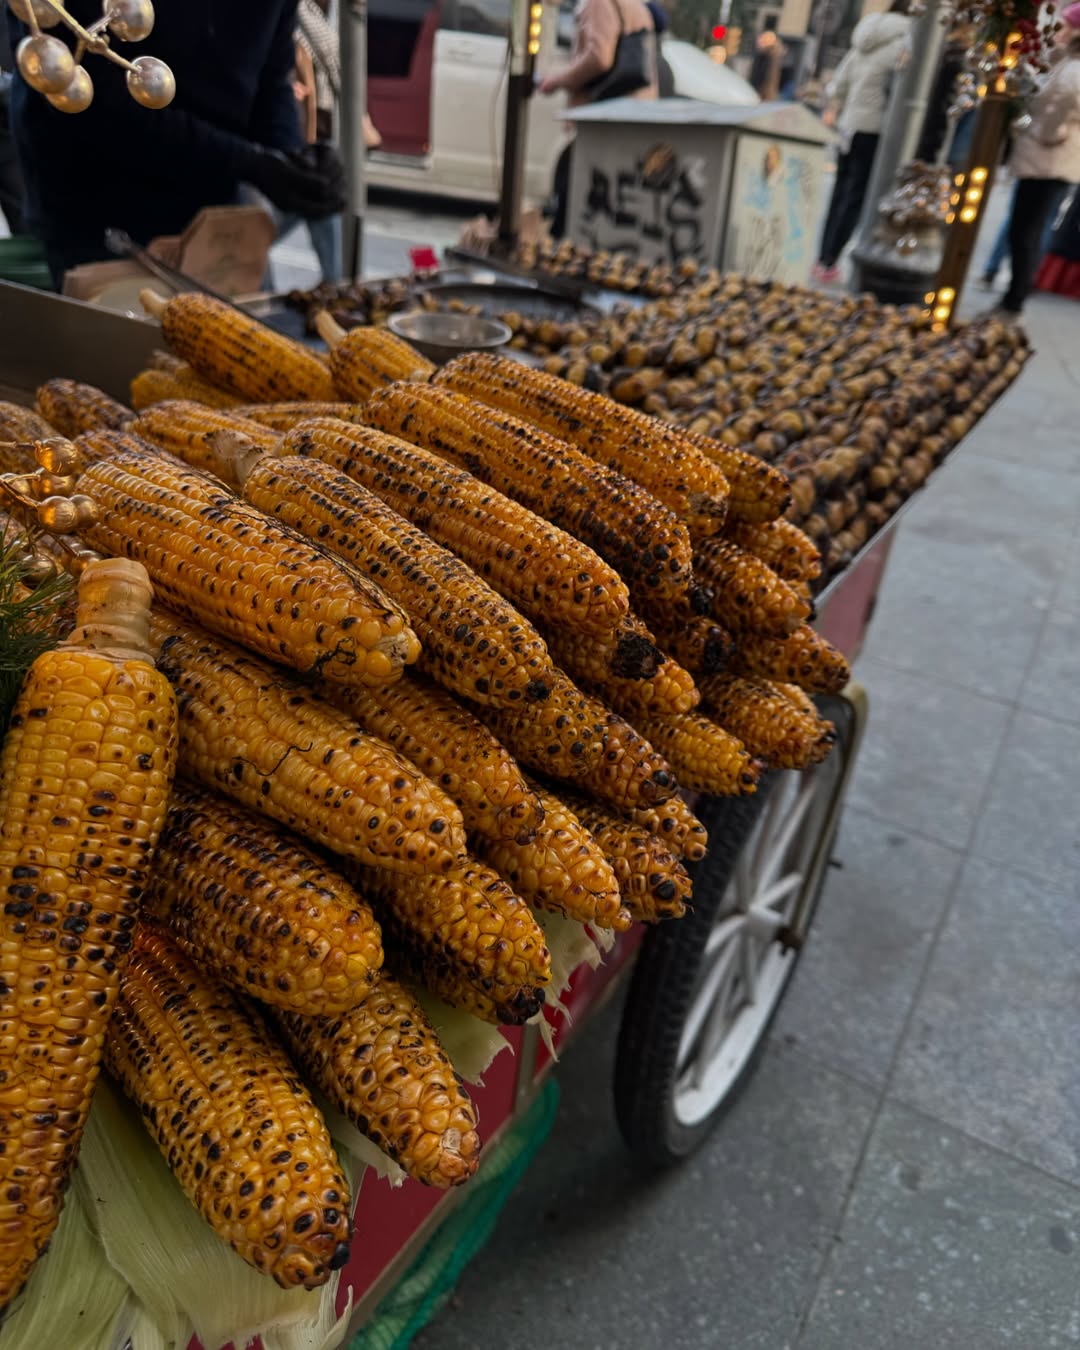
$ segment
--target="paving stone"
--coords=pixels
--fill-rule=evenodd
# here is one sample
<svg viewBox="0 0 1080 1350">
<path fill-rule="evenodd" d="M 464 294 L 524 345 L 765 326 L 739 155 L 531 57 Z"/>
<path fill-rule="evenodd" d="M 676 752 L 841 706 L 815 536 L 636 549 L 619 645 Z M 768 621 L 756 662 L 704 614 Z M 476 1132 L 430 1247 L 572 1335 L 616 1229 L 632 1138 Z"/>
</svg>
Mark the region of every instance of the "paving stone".
<svg viewBox="0 0 1080 1350">
<path fill-rule="evenodd" d="M 1080 724 L 1080 603 L 1074 610 L 1053 609 L 1047 617 L 1023 686 L 1021 701 L 1024 706 L 1035 712 Z"/>
<path fill-rule="evenodd" d="M 958 853 L 849 808 L 842 823 L 826 884 L 810 936 L 775 1024 L 774 1036 L 802 1047 L 825 1064 L 879 1084 L 887 1077 L 927 956 L 961 861 Z"/>
<path fill-rule="evenodd" d="M 1080 1193 L 900 1105 L 887 1104 L 880 1118 L 829 1269 L 798 1350 L 1061 1350 L 1080 1344 Z"/>
</svg>

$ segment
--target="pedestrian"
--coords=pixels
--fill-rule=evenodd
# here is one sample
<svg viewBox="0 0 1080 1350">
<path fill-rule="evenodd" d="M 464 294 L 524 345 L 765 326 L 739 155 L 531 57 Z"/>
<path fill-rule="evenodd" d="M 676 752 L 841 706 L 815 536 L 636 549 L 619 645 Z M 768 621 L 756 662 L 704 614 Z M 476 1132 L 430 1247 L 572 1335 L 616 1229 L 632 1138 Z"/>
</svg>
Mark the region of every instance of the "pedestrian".
<svg viewBox="0 0 1080 1350">
<path fill-rule="evenodd" d="M 579 0 L 574 16 L 575 32 L 571 60 L 566 67 L 541 79 L 537 92 L 547 95 L 566 90 L 570 108 L 618 96 L 655 100 L 658 95 L 655 28 L 651 12 L 643 0 Z M 555 167 L 553 188 L 554 208 L 551 231 L 557 239 L 565 234 L 572 142 L 565 146 Z M 625 61 L 626 71 L 617 69 L 619 61 L 631 55 L 642 57 L 640 63 Z"/>
<path fill-rule="evenodd" d="M 835 181 L 823 231 L 818 261 L 813 270 L 814 279 L 827 285 L 840 280 L 838 261 L 858 223 L 887 109 L 892 78 L 909 43 L 911 22 L 906 12 L 908 0 L 894 0 L 888 12 L 865 15 L 855 27 L 851 47 L 840 63 L 826 91 L 828 103 L 826 122 L 837 126 L 840 142 Z"/>
<path fill-rule="evenodd" d="M 934 85 L 928 103 L 916 151 L 916 159 L 929 163 L 937 162 L 948 133 L 950 109 L 954 101 L 959 79 L 965 68 L 969 49 L 974 39 L 973 25 L 967 23 L 954 26 L 948 33 Z"/>
<path fill-rule="evenodd" d="M 157 0 L 152 52 L 174 70 L 177 96 L 168 108 L 152 111 L 137 104 L 127 92 L 123 72 L 103 61 L 92 63 L 95 97 L 87 110 L 74 117 L 58 111 L 16 75 L 12 84 L 12 123 L 26 187 L 26 225 L 42 240 L 56 284 L 70 267 L 110 257 L 103 238 L 108 227 L 120 228 L 143 246 L 156 237 L 179 235 L 203 207 L 238 203 L 243 184 L 251 184 L 279 208 L 313 218 L 333 214 L 344 207 L 341 160 L 327 147 L 304 147 L 292 85 L 297 0 L 233 0 L 226 6 L 211 0 Z M 70 0 L 67 8 L 80 23 L 91 25 L 101 16 L 101 0 Z M 142 46 L 116 43 L 118 52 L 133 59 Z M 27 31 L 11 16 L 14 43 Z"/>
<path fill-rule="evenodd" d="M 1001 266 L 1009 254 L 1009 237 L 1012 213 L 1015 208 L 1017 184 L 1013 188 L 1008 211 L 1000 226 L 990 253 L 979 278 L 979 284 L 985 289 L 993 289 Z M 1049 248 L 1061 206 L 1068 192 L 1069 184 L 1063 182 L 1058 193 L 1052 198 L 1043 229 L 1038 252 L 1041 260 Z"/>
<path fill-rule="evenodd" d="M 1009 162 L 1016 184 L 1009 226 L 1010 285 L 1001 302 L 1000 311 L 1007 316 L 1018 317 L 1032 288 L 1042 252 L 1041 243 L 1046 224 L 1070 185 L 1080 182 L 1080 0 L 1061 12 L 1062 25 L 1055 40 L 1063 53 L 1029 104 L 1030 125 L 1017 132 Z"/>
</svg>

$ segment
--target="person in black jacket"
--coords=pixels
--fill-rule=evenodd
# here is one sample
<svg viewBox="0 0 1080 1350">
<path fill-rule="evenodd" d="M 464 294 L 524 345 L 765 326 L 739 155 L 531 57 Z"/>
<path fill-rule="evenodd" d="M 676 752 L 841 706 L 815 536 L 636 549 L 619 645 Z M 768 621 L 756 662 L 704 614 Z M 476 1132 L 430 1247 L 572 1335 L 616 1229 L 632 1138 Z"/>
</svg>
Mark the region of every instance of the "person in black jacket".
<svg viewBox="0 0 1080 1350">
<path fill-rule="evenodd" d="M 9 98 L 14 64 L 6 27 L 0 20 L 0 209 L 13 236 L 23 232 L 23 186 L 13 139 L 10 131 Z"/>
<path fill-rule="evenodd" d="M 55 110 L 17 75 L 11 86 L 11 119 L 25 183 L 27 227 L 43 241 L 57 285 L 68 268 L 108 257 L 103 235 L 110 226 L 125 229 L 137 243 L 181 232 L 204 206 L 237 203 L 244 184 L 250 184 L 281 209 L 313 218 L 343 209 L 342 165 L 328 146 L 304 147 L 292 85 L 297 0 L 157 0 L 153 37 L 144 44 L 115 43 L 116 50 L 130 59 L 146 51 L 170 64 L 176 79 L 176 99 L 165 110 L 147 110 L 130 98 L 122 70 L 100 59 L 87 62 L 96 93 L 88 110 L 74 116 Z M 90 24 L 100 15 L 100 0 L 71 0 L 67 8 L 81 23 Z M 10 15 L 12 41 L 15 46 L 26 30 Z"/>
</svg>

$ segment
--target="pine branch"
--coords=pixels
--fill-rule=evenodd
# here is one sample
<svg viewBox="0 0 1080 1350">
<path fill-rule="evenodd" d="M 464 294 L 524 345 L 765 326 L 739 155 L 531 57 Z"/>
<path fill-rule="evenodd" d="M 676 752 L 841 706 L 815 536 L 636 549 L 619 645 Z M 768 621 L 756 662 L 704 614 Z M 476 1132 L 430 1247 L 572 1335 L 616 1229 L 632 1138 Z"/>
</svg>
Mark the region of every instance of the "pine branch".
<svg viewBox="0 0 1080 1350">
<path fill-rule="evenodd" d="M 6 730 L 11 711 L 28 670 L 39 655 L 57 645 L 70 625 L 70 613 L 65 617 L 64 610 L 73 595 L 73 583 L 70 577 L 59 571 L 47 577 L 31 590 L 22 581 L 24 540 L 16 535 L 0 541 L 0 733 Z"/>
</svg>

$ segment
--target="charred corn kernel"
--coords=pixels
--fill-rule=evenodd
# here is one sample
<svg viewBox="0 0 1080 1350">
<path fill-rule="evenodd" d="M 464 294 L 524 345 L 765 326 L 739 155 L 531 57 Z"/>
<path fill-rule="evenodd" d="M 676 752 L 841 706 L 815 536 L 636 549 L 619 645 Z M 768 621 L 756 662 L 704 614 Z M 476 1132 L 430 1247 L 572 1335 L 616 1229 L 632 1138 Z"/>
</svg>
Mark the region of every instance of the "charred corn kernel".
<svg viewBox="0 0 1080 1350">
<path fill-rule="evenodd" d="M 363 404 L 344 402 L 316 402 L 303 400 L 299 401 L 263 404 L 243 404 L 232 409 L 235 414 L 243 416 L 282 433 L 287 432 L 300 423 L 315 418 L 333 418 L 348 422 L 357 423 L 363 420 Z"/>
<path fill-rule="evenodd" d="M 668 508 L 638 484 L 601 465 L 571 445 L 519 419 L 447 388 L 399 383 L 374 396 L 366 408 L 367 422 L 437 453 L 588 545 L 617 570 L 632 592 L 656 598 L 684 593 L 692 575 L 692 549 L 688 531 Z"/>
<path fill-rule="evenodd" d="M 33 409 L 7 401 L 0 401 L 0 442 L 11 441 L 25 443 L 49 439 L 56 436 L 57 432 L 44 417 Z M 23 472 L 18 469 L 9 470 L 5 468 L 4 472 Z"/>
<path fill-rule="evenodd" d="M 302 672 L 316 672 L 336 682 L 388 683 L 419 656 L 419 643 L 398 606 L 352 568 L 261 513 L 209 476 L 148 456 L 136 460 L 97 461 L 83 472 L 76 487 L 99 504 L 101 520 L 83 531 L 86 542 L 104 554 L 132 556 L 148 568 L 160 599 L 178 612 Z"/>
<path fill-rule="evenodd" d="M 299 453 L 318 459 L 355 479 L 476 570 L 490 584 L 532 617 L 542 617 L 546 622 L 571 622 L 585 631 L 609 633 L 630 608 L 627 589 L 616 573 L 589 548 L 438 456 L 375 429 L 322 420 L 301 425 L 285 436 L 283 454 Z"/>
<path fill-rule="evenodd" d="M 652 707 L 659 711 L 690 711 L 699 699 L 692 676 L 660 651 L 644 623 L 631 614 L 609 638 L 594 638 L 557 628 L 550 631 L 549 638 L 553 655 L 577 682 L 618 711 L 623 712 Z"/>
<path fill-rule="evenodd" d="M 147 456 L 163 459 L 177 467 L 186 468 L 183 461 L 129 431 L 98 430 L 81 433 L 72 443 L 76 448 L 80 470 L 101 460 L 129 460 L 133 457 L 137 460 Z"/>
<path fill-rule="evenodd" d="M 232 306 L 203 293 L 187 292 L 165 299 L 145 290 L 141 297 L 145 308 L 161 321 L 163 334 L 170 348 L 206 380 L 248 401 L 267 402 L 301 399 L 335 401 L 336 395 L 327 362 L 310 348 L 271 329 Z"/>
<path fill-rule="evenodd" d="M 330 347 L 329 363 L 338 398 L 363 402 L 373 393 L 391 383 L 400 380 L 427 380 L 434 372 L 435 366 L 407 342 L 382 327 L 357 326 L 345 333 L 325 311 L 316 317 L 316 327 Z"/>
<path fill-rule="evenodd" d="M 193 468 L 215 474 L 234 487 L 238 485 L 235 477 L 228 475 L 222 468 L 230 462 L 230 457 L 222 456 L 218 448 L 223 440 L 236 446 L 276 453 L 280 446 L 281 434 L 230 411 L 208 408 L 194 401 L 180 399 L 161 402 L 142 412 L 130 426 L 130 431 L 156 446 L 173 454 Z"/>
<path fill-rule="evenodd" d="M 588 773 L 580 777 L 579 786 L 590 794 L 620 811 L 631 810 L 639 806 L 660 804 L 677 792 L 679 785 L 671 765 L 638 730 L 617 714 L 604 709 L 603 705 L 594 700 L 594 716 L 606 715 L 603 751 L 597 763 Z"/>
<path fill-rule="evenodd" d="M 349 1013 L 332 1019 L 309 1019 L 286 1013 L 277 1020 L 295 1062 L 313 1083 L 365 1135 L 418 1182 L 442 1188 L 463 1184 L 476 1172 L 481 1145 L 475 1108 L 424 1012 L 412 994 L 384 972 L 376 985 Z"/>
<path fill-rule="evenodd" d="M 493 869 L 469 857 L 441 875 L 426 873 L 408 876 L 380 869 L 365 869 L 359 877 L 363 891 L 377 904 L 377 912 L 393 932 L 404 930 L 411 942 L 418 944 L 430 957 L 459 972 L 498 1002 L 515 1002 L 520 988 L 540 989 L 551 980 L 551 959 L 542 932 L 528 906 Z"/>
<path fill-rule="evenodd" d="M 284 1287 L 317 1288 L 348 1260 L 350 1194 L 322 1117 L 282 1047 L 231 990 L 207 976 L 160 932 L 140 929 L 124 976 L 106 1047 L 106 1064 L 135 1104 L 184 1191 L 212 1228 L 240 1257 Z"/>
<path fill-rule="evenodd" d="M 708 835 L 704 826 L 692 812 L 682 796 L 678 794 L 657 807 L 641 807 L 627 813 L 630 820 L 648 829 L 662 841 L 670 852 L 691 862 L 699 862 L 707 855 Z"/>
<path fill-rule="evenodd" d="M 135 416 L 131 410 L 93 386 L 66 379 L 57 378 L 47 381 L 36 390 L 36 411 L 61 435 L 72 438 L 85 431 L 98 430 L 122 430 Z"/>
<path fill-rule="evenodd" d="M 808 715 L 767 682 L 755 681 L 728 674 L 708 678 L 702 685 L 703 699 L 712 716 L 726 729 L 741 740 L 749 752 L 776 768 L 801 769 L 824 759 L 835 740 L 835 727 L 817 714 Z"/>
<path fill-rule="evenodd" d="M 134 409 L 141 411 L 167 400 L 193 400 L 212 408 L 228 409 L 240 402 L 237 397 L 205 380 L 187 363 L 176 361 L 170 369 L 150 368 L 139 372 L 131 381 L 131 404 Z"/>
<path fill-rule="evenodd" d="M 544 810 L 544 822 L 531 842 L 520 844 L 510 840 L 474 839 L 478 853 L 513 887 L 515 893 L 533 905 L 580 922 L 622 931 L 630 926 L 630 916 L 623 908 L 619 885 L 604 852 L 595 843 L 573 809 L 557 797 L 537 786 L 536 790 Z"/>
<path fill-rule="evenodd" d="M 783 638 L 793 632 L 809 618 L 810 607 L 792 588 L 754 555 L 725 539 L 719 538 L 701 542 L 695 554 L 695 572 L 712 590 L 712 616 L 736 635 L 747 632 Z"/>
<path fill-rule="evenodd" d="M 725 530 L 725 535 L 733 542 L 753 554 L 772 569 L 781 579 L 790 583 L 813 581 L 821 575 L 821 553 L 809 536 L 795 524 L 785 519 L 777 519 L 761 524 L 730 523 Z"/>
<path fill-rule="evenodd" d="M 726 629 L 707 616 L 674 613 L 667 616 L 652 614 L 648 618 L 659 645 L 665 653 L 695 677 L 719 671 L 725 667 L 733 649 L 733 641 Z"/>
<path fill-rule="evenodd" d="M 701 714 L 691 713 L 664 717 L 638 716 L 637 724 L 670 762 L 682 786 L 689 789 L 724 796 L 746 795 L 755 791 L 761 768 L 736 736 Z"/>
<path fill-rule="evenodd" d="M 378 690 L 326 688 L 328 698 L 366 729 L 406 757 L 458 805 L 468 831 L 495 839 L 529 839 L 543 822 L 543 811 L 536 793 L 530 788 L 515 760 L 476 716 L 452 696 L 423 678 L 408 676 L 390 687 Z"/>
<path fill-rule="evenodd" d="M 498 739 L 522 765 L 537 772 L 560 778 L 575 780 L 587 777 L 601 758 L 607 713 L 598 710 L 596 702 L 577 688 L 557 669 L 547 700 L 528 707 L 504 708 L 482 707 L 478 714 Z"/>
<path fill-rule="evenodd" d="M 152 619 L 152 634 L 160 665 L 179 695 L 181 759 L 186 775 L 248 807 L 257 810 L 325 848 L 363 862 L 406 870 L 447 870 L 464 851 L 465 833 L 460 812 L 446 795 L 389 746 L 364 734 L 355 722 L 275 667 L 160 611 Z"/>
<path fill-rule="evenodd" d="M 722 471 L 730 485 L 729 515 L 732 521 L 761 523 L 780 518 L 791 503 L 791 489 L 787 474 L 753 454 L 716 439 L 665 424 L 663 440 L 692 445 Z"/>
<path fill-rule="evenodd" d="M 634 823 L 594 803 L 573 798 L 570 804 L 612 868 L 624 906 L 633 919 L 649 923 L 683 916 L 692 893 L 690 878 L 676 856 L 646 826 Z"/>
<path fill-rule="evenodd" d="M 6 1306 L 24 1282 L 56 1225 L 99 1073 L 107 1024 L 117 999 L 119 969 L 131 946 L 133 929 L 165 814 L 176 751 L 176 704 L 167 681 L 153 667 L 146 632 L 151 590 L 144 570 L 121 559 L 88 566 L 79 585 L 77 628 L 65 642 L 36 659 L 14 706 L 0 759 L 0 884 L 4 898 L 0 952 L 0 1306 Z"/>
<path fill-rule="evenodd" d="M 808 716 L 814 717 L 819 715 L 817 706 L 812 696 L 795 684 L 770 681 L 772 688 L 789 700 L 795 707 Z"/>
<path fill-rule="evenodd" d="M 534 986 L 501 986 L 488 990 L 447 958 L 443 950 L 426 945 L 414 931 L 398 921 L 388 910 L 381 914 L 382 928 L 394 969 L 417 986 L 422 987 L 451 1007 L 494 1025 L 520 1025 L 536 1016 L 544 1004 L 544 989 Z"/>
<path fill-rule="evenodd" d="M 727 509 L 729 489 L 724 473 L 695 446 L 660 431 L 662 424 L 650 417 L 549 374 L 487 353 L 468 353 L 453 360 L 440 371 L 436 382 L 533 423 L 539 428 L 574 445 L 600 463 L 639 483 L 683 520 L 694 521 L 702 534 L 719 528 Z"/>
<path fill-rule="evenodd" d="M 353 1007 L 370 987 L 382 963 L 381 933 L 368 905 L 348 882 L 264 817 L 255 815 L 191 784 L 177 783 L 155 859 L 153 878 L 144 900 L 144 912 L 165 927 L 178 946 L 206 972 L 265 1003 L 311 1017 L 342 1013 Z"/>
<path fill-rule="evenodd" d="M 838 694 L 850 680 L 850 667 L 842 653 L 808 625 L 802 625 L 786 638 L 774 639 L 751 633 L 741 635 L 731 661 L 731 671 L 748 677 L 792 683 L 812 693 Z"/>
<path fill-rule="evenodd" d="M 510 706 L 545 698 L 557 675 L 543 640 L 530 623 L 454 554 L 439 545 L 347 475 L 318 460 L 293 455 L 285 458 L 264 457 L 248 471 L 243 491 L 249 501 L 289 527 L 293 527 L 352 564 L 382 588 L 403 609 L 421 644 L 420 666 L 449 689 L 482 703 Z"/>
</svg>

